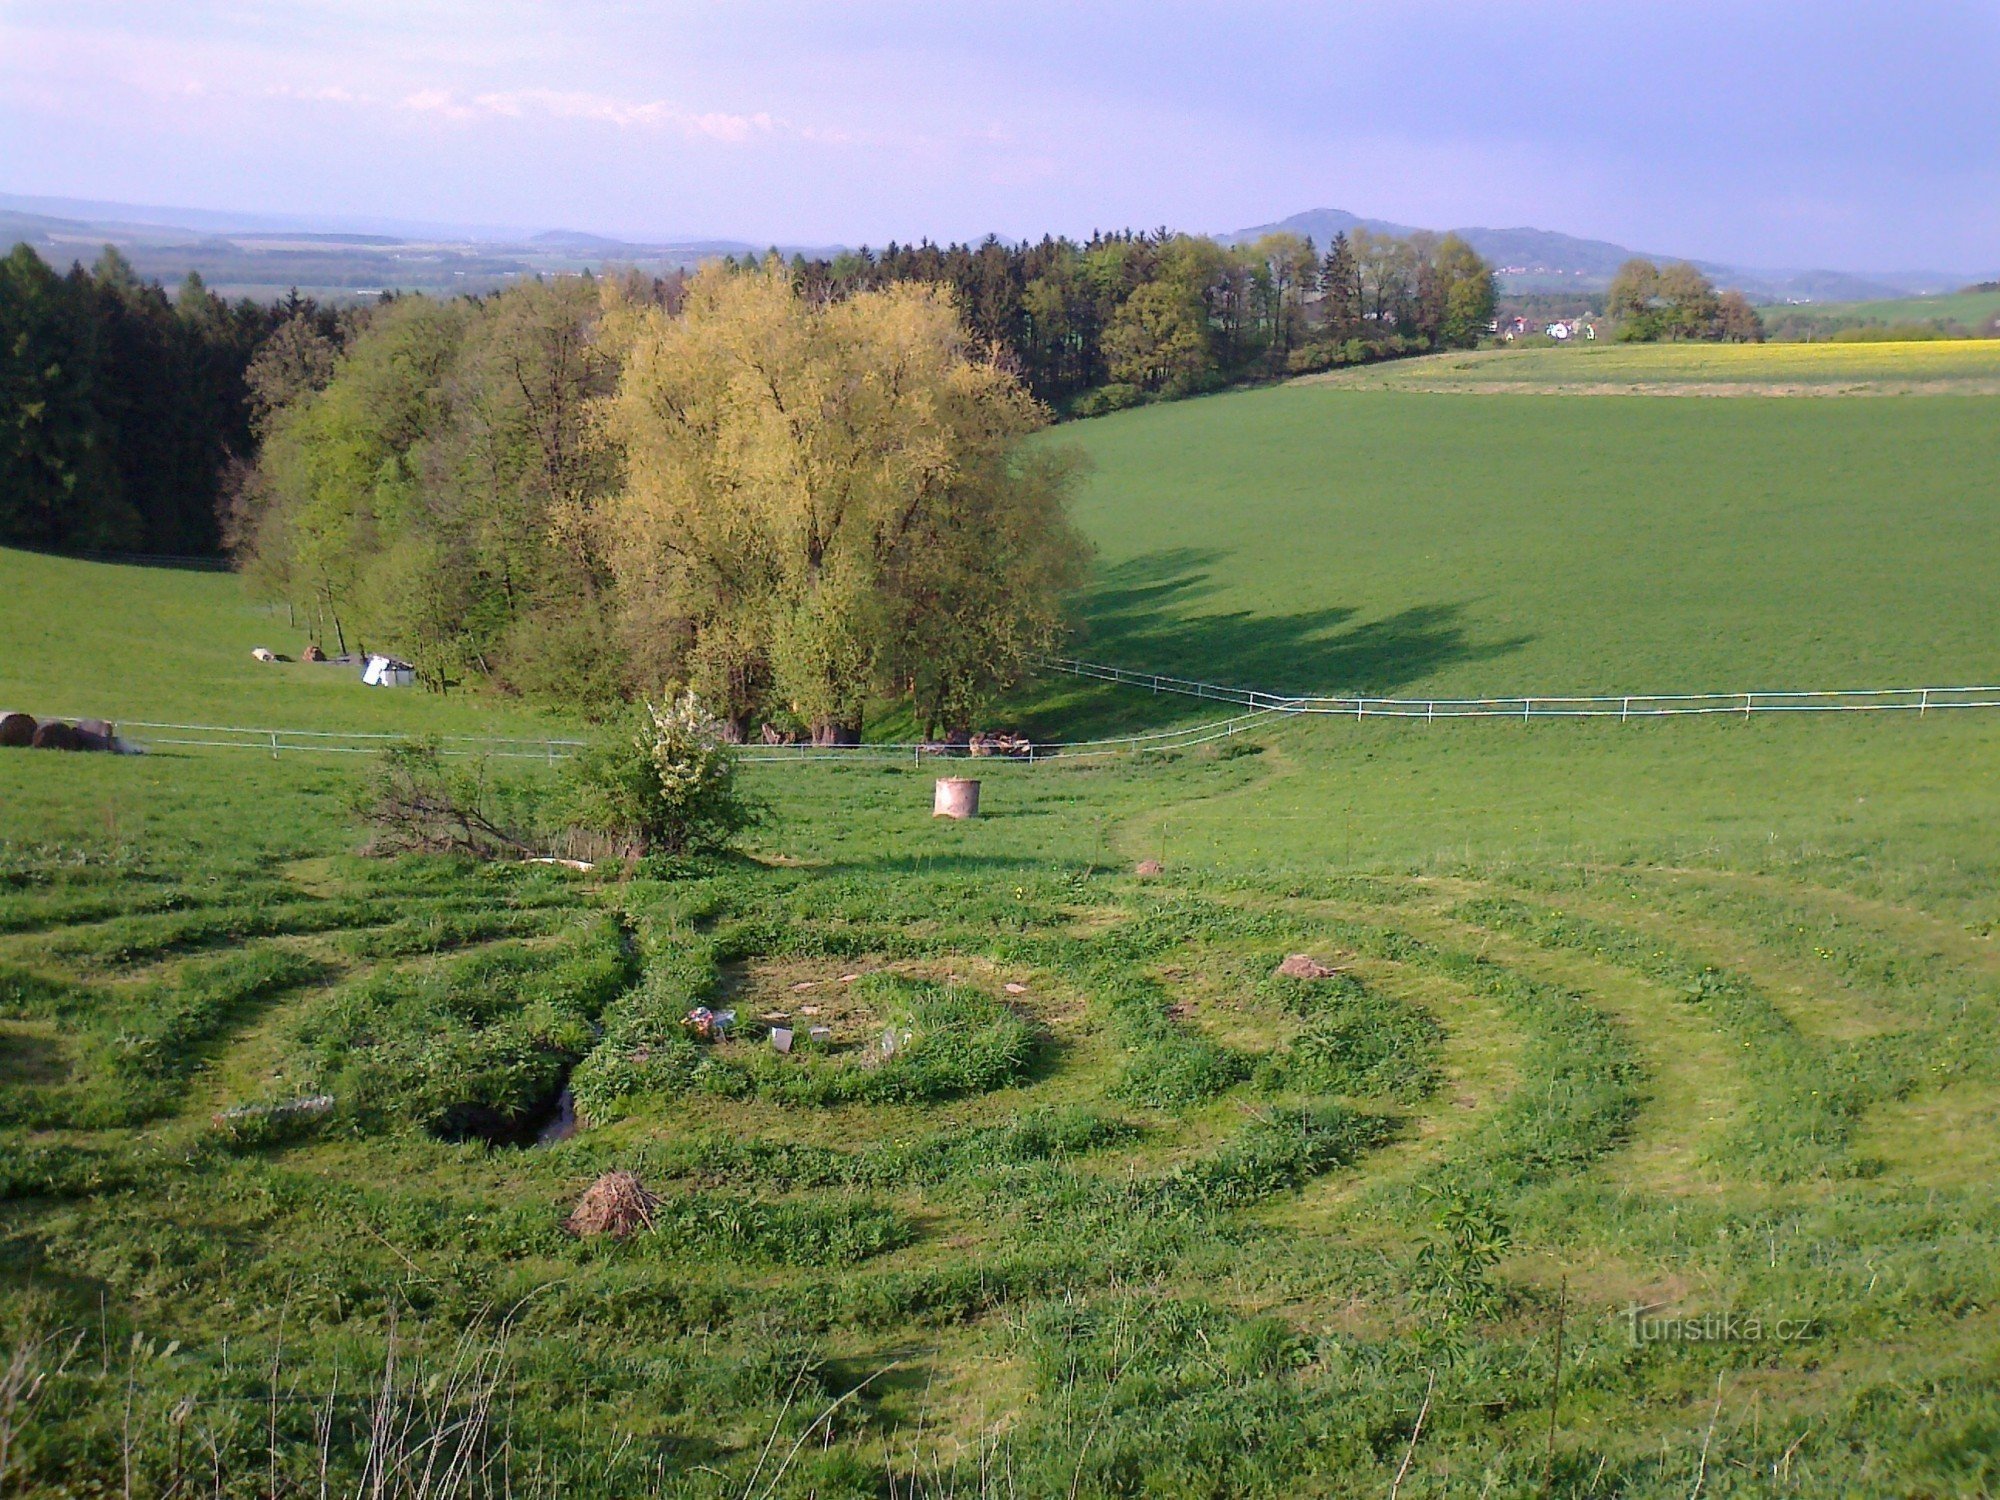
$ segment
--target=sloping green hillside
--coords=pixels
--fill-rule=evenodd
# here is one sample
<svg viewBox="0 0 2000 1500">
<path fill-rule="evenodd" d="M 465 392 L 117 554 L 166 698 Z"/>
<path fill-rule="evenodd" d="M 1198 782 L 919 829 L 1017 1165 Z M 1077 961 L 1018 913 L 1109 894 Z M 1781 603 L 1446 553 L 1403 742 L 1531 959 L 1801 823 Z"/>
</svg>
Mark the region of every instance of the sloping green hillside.
<svg viewBox="0 0 2000 1500">
<path fill-rule="evenodd" d="M 365 687 L 354 667 L 260 662 L 250 655 L 258 646 L 295 659 L 307 643 L 304 631 L 288 622 L 286 609 L 257 603 L 233 574 L 95 563 L 0 548 L 0 706 L 38 715 L 206 723 L 234 726 L 411 732 L 550 733 L 548 719 L 498 698 Z"/>
<path fill-rule="evenodd" d="M 1852 318 L 1878 320 L 1886 324 L 1927 322 L 1933 320 L 1951 320 L 1973 326 L 1980 325 L 2000 314 L 2000 290 L 1990 291 L 1966 291 L 1932 296 L 1896 298 L 1862 302 L 1834 302 L 1791 305 L 1770 309 L 1768 315 L 1792 320 L 1805 319 L 1830 322 Z"/>
<path fill-rule="evenodd" d="M 964 763 L 986 782 L 978 821 L 931 820 L 932 763 L 757 766 L 774 814 L 743 861 L 634 870 L 359 858 L 347 806 L 360 759 L 174 750 L 137 758 L 0 750 L 0 1364 L 43 1397 L 17 1408 L 9 1480 L 28 1493 L 347 1493 L 440 1458 L 475 1496 L 1391 1495 L 1991 1494 L 2000 1485 L 1999 1152 L 2000 712 L 1632 722 L 1288 720 L 1201 750 L 1110 762 Z M 1319 387 L 1202 401 L 1069 428 L 1099 459 L 1083 513 L 1105 552 L 1084 653 L 1213 678 L 1372 691 L 1852 682 L 1987 675 L 1992 401 L 1662 401 L 1350 392 Z M 249 660 L 252 644 L 297 649 L 228 579 L 0 556 L 0 700 L 241 720 L 490 727 L 516 714 Z M 568 1214 L 606 1171 L 634 1172 L 655 1195 L 626 1238 L 566 1233 Z M 1157 712 L 1149 694 L 1038 688 L 1058 730 Z M 738 1013 L 731 1037 L 682 1024 L 697 1004 Z M 585 1127 L 535 1146 L 569 1100 Z"/>
<path fill-rule="evenodd" d="M 1987 681 L 2000 676 L 1990 612 L 2000 572 L 1990 540 L 2000 515 L 2000 432 L 1990 400 L 1689 400 L 1408 394 L 1300 385 L 1142 409 L 1061 430 L 1094 460 L 1081 518 L 1102 549 L 1079 655 L 1116 664 L 1280 691 L 1426 695 L 1772 690 Z"/>
</svg>

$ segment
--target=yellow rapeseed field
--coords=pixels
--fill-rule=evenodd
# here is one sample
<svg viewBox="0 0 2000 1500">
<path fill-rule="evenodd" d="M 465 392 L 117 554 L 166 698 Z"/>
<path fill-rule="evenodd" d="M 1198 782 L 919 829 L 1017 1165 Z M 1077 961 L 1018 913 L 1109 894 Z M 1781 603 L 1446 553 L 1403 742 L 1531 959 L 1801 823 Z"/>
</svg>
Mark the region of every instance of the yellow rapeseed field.
<svg viewBox="0 0 2000 1500">
<path fill-rule="evenodd" d="M 1307 377 L 1310 382 L 1378 389 L 1586 394 L 1784 395 L 1865 394 L 2000 394 L 2000 340 L 1938 340 L 1876 343 L 1772 343 L 1759 345 L 1590 343 L 1576 346 L 1515 348 L 1453 353 Z"/>
</svg>

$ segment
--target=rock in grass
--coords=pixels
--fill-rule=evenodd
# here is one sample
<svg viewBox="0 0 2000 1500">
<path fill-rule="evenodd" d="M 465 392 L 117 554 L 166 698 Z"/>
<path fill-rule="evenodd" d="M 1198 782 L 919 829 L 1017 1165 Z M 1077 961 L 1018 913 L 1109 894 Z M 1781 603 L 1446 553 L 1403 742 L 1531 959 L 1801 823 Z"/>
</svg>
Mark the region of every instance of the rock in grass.
<svg viewBox="0 0 2000 1500">
<path fill-rule="evenodd" d="M 1164 868 L 1162 863 L 1155 859 L 1146 859 L 1139 862 L 1135 869 L 1136 876 L 1145 877 L 1155 877 L 1163 874 Z"/>
<path fill-rule="evenodd" d="M 248 1120 L 263 1119 L 281 1120 L 322 1118 L 331 1113 L 336 1102 L 332 1095 L 321 1094 L 287 1101 L 238 1105 L 218 1112 L 213 1117 L 214 1124 L 221 1126 Z"/>
<path fill-rule="evenodd" d="M 581 1239 L 607 1234 L 622 1239 L 642 1228 L 651 1228 L 653 1212 L 661 1200 L 643 1187 L 636 1175 L 628 1171 L 611 1171 L 600 1176 L 583 1195 L 566 1222 L 568 1232 Z"/>
<path fill-rule="evenodd" d="M 1289 955 L 1277 967 L 1276 974 L 1292 978 L 1309 980 L 1329 977 L 1339 971 L 1317 961 L 1308 954 L 1298 953 Z"/>
</svg>

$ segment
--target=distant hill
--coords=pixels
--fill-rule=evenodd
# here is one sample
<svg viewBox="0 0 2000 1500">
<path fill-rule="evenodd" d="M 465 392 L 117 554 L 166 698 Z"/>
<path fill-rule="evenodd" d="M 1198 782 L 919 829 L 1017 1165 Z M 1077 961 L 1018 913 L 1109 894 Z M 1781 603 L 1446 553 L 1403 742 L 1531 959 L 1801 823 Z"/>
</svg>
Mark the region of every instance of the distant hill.
<svg viewBox="0 0 2000 1500">
<path fill-rule="evenodd" d="M 369 297 L 386 290 L 419 290 L 442 294 L 490 290 L 524 276 L 627 265 L 658 275 L 725 255 L 760 254 L 770 246 L 742 240 L 712 238 L 632 241 L 576 230 L 439 225 L 379 218 L 242 213 L 0 193 L 0 248 L 24 240 L 57 267 L 94 259 L 106 243 L 118 246 L 143 276 L 174 285 L 195 270 L 213 289 L 228 296 L 278 297 L 292 288 L 326 299 Z M 1499 269 L 1504 291 L 1599 291 L 1633 251 L 1623 246 L 1540 229 L 1471 227 L 1457 230 Z M 1955 290 L 1977 277 L 1924 271 L 1859 274 L 1832 270 L 1767 270 L 1696 261 L 1717 282 L 1768 302 L 1860 302 Z M 1310 236 L 1322 247 L 1339 231 L 1408 235 L 1414 227 L 1322 207 L 1217 238 L 1237 244 L 1280 229 Z M 834 255 L 842 246 L 779 245 L 782 254 Z"/>
<path fill-rule="evenodd" d="M 1454 230 L 1497 267 L 1504 291 L 1602 290 L 1622 262 L 1638 254 L 1657 261 L 1683 259 L 1677 254 L 1633 250 L 1621 245 L 1531 227 L 1511 228 L 1462 227 Z M 1693 262 L 1722 286 L 1768 301 L 1860 301 L 1940 292 L 1958 287 L 1972 278 L 1944 272 L 1922 271 L 1854 273 L 1830 270 L 1762 269 L 1698 260 Z M 1365 228 L 1374 233 L 1408 235 L 1412 227 L 1361 217 L 1345 210 L 1322 208 L 1295 214 L 1285 219 L 1220 236 L 1226 243 L 1242 243 L 1272 232 L 1286 231 L 1310 236 L 1323 247 L 1335 233 Z"/>
<path fill-rule="evenodd" d="M 649 243 L 631 242 L 569 229 L 536 231 L 402 224 L 393 221 L 242 214 L 0 194 L 0 248 L 24 241 L 59 270 L 74 261 L 92 262 L 107 244 L 117 246 L 141 276 L 174 286 L 193 270 L 220 295 L 276 299 L 292 289 L 329 300 L 365 298 L 390 290 L 451 294 L 488 291 L 529 275 L 629 266 L 660 275 L 727 254 L 757 254 L 770 247 L 745 241 L 710 239 Z M 829 254 L 830 247 L 779 247 L 786 253 Z"/>
</svg>

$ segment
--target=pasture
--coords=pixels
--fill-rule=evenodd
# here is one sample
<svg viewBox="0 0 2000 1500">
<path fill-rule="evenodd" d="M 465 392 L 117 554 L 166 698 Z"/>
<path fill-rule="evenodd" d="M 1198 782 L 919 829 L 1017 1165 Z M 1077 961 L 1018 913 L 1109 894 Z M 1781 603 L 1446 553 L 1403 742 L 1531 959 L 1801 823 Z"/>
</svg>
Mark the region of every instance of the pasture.
<svg viewBox="0 0 2000 1500">
<path fill-rule="evenodd" d="M 0 638 L 7 650 L 0 708 L 57 716 L 368 731 L 538 735 L 563 732 L 560 722 L 505 700 L 426 695 L 366 687 L 354 667 L 299 662 L 308 640 L 305 625 L 283 607 L 254 600 L 234 574 L 155 567 L 114 567 L 14 550 L 0 550 Z M 250 655 L 259 646 L 293 660 L 265 665 Z"/>
<path fill-rule="evenodd" d="M 0 753 L 0 1341 L 49 1381 L 9 1424 L 8 1492 L 261 1493 L 808 1495 L 1981 1495 L 1997 1487 L 2000 1018 L 2000 712 L 1630 724 L 1285 722 L 1201 749 L 1118 761 L 982 767 L 988 817 L 932 825 L 928 769 L 892 764 L 753 768 L 774 815 L 738 861 L 630 873 L 359 858 L 349 762 L 216 751 L 123 758 Z M 1081 516 L 1102 550 L 1081 656 L 1275 688 L 1420 692 L 1823 686 L 1991 677 L 1991 403 L 1973 400 L 1656 401 L 1350 391 L 1318 384 L 1148 409 L 1065 430 L 1096 462 Z M 261 621 L 217 579 L 61 564 L 72 596 L 146 586 L 241 710 L 308 727 L 485 723 L 486 703 L 287 684 L 246 657 Z M 1020 701 L 1040 732 L 1166 723 L 1200 706 L 1055 680 Z M 571 1238 L 562 1222 L 593 1177 L 630 1169 L 660 1198 L 648 1229 L 623 1241 Z M 565 1083 L 589 1124 L 570 1138 L 532 1145 Z M 698 1041 L 679 1022 L 698 1002 L 738 1011 L 730 1040 Z M 139 666 L 95 692 L 183 703 Z M 832 1035 L 782 1058 L 760 1032 L 786 1022 Z M 1276 972 L 1296 952 L 1333 971 L 1311 979 Z M 323 1115 L 256 1111 L 325 1094 Z"/>
<path fill-rule="evenodd" d="M 1283 388 L 1145 409 L 1068 429 L 1096 467 L 1079 515 L 1101 551 L 1076 656 L 1265 691 L 1415 696 L 1776 690 L 1983 682 L 1995 670 L 1986 548 L 2000 463 L 1990 401 L 1699 400 L 1361 392 L 1303 381 Z M 1490 358 L 1552 366 L 1651 356 L 1658 368 L 1683 364 L 1678 348 L 1510 351 Z M 1886 346 L 1795 346 L 1830 365 Z"/>
<path fill-rule="evenodd" d="M 1800 319 L 1831 321 L 1855 318 L 1873 320 L 1889 325 L 1946 320 L 1977 327 L 2000 315 L 2000 291 L 1985 290 L 1859 302 L 1839 302 L 1788 304 L 1770 311 L 1789 320 Z"/>
</svg>

